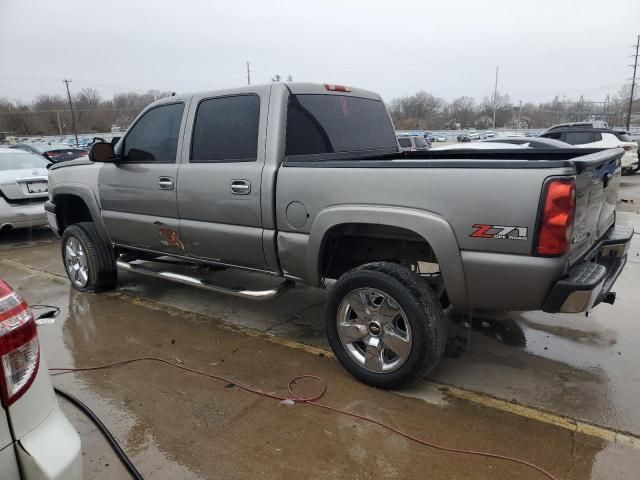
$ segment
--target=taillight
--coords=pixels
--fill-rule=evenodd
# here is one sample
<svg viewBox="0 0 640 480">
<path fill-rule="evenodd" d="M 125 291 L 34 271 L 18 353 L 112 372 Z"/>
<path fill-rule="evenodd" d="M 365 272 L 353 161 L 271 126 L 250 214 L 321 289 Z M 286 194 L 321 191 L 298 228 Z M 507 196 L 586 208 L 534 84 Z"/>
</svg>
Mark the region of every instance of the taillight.
<svg viewBox="0 0 640 480">
<path fill-rule="evenodd" d="M 624 145 L 623 147 L 625 151 L 631 151 L 633 150 L 633 146 L 629 145 Z"/>
<path fill-rule="evenodd" d="M 536 250 L 537 255 L 552 256 L 563 255 L 568 251 L 571 240 L 576 205 L 575 194 L 575 179 L 556 179 L 547 182 L 545 188 L 543 209 L 540 221 Z"/>
<path fill-rule="evenodd" d="M 81 151 L 79 155 L 80 157 L 84 157 L 88 156 L 88 151 L 83 151 L 85 150 Z"/>
<path fill-rule="evenodd" d="M 58 157 L 60 154 L 59 152 L 53 151 L 49 151 L 51 152 L 46 152 L 46 156 L 51 159 L 52 158 Z"/>
<path fill-rule="evenodd" d="M 30 386 L 36 375 L 39 364 L 39 345 L 36 326 L 33 316 L 26 303 L 6 282 L 0 280 L 0 396 L 3 404 L 6 408 L 21 397 Z"/>
<path fill-rule="evenodd" d="M 330 91 L 345 92 L 351 92 L 351 88 L 346 86 L 341 85 L 329 84 L 325 84 L 325 89 Z"/>
</svg>

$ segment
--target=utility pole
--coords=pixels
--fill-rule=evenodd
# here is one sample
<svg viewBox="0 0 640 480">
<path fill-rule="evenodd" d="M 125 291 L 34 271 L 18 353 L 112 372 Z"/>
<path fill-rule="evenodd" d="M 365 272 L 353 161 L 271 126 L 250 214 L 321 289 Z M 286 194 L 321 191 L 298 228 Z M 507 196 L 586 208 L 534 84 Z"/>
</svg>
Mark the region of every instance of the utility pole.
<svg viewBox="0 0 640 480">
<path fill-rule="evenodd" d="M 66 79 L 62 81 L 64 82 L 66 86 L 70 108 L 72 120 L 72 124 L 76 143 L 76 147 L 79 147 L 79 145 L 76 126 L 72 100 L 71 97 L 69 87 L 69 82 L 73 81 L 72 80 L 68 79 Z"/>
<path fill-rule="evenodd" d="M 248 62 L 246 62 L 247 70 L 247 84 L 250 85 L 250 63 Z"/>
<path fill-rule="evenodd" d="M 59 135 L 62 136 L 62 130 L 60 118 L 59 111 L 56 111 L 57 116 L 57 120 L 59 129 Z"/>
<path fill-rule="evenodd" d="M 496 125 L 496 112 L 497 94 L 498 74 L 498 66 L 496 66 L 496 72 L 494 89 L 493 102 L 493 128 L 495 131 Z"/>
<path fill-rule="evenodd" d="M 636 78 L 636 73 L 637 69 L 639 52 L 640 42 L 640 35 L 638 35 L 637 40 L 635 54 L 635 59 L 633 67 L 633 73 L 631 89 L 628 111 L 627 116 L 626 127 L 627 131 L 629 130 L 632 110 L 632 106 L 634 97 L 635 84 Z"/>
<path fill-rule="evenodd" d="M 518 119 L 518 128 L 521 128 L 521 114 L 522 104 L 522 100 L 519 101 Z"/>
</svg>

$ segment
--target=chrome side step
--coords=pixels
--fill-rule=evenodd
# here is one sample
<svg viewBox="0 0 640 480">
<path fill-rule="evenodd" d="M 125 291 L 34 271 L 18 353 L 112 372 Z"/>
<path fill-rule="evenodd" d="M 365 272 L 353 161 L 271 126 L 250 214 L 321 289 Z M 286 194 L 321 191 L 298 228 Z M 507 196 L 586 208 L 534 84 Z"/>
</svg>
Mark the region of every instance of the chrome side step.
<svg viewBox="0 0 640 480">
<path fill-rule="evenodd" d="M 216 285 L 206 280 L 181 274 L 165 271 L 156 271 L 143 265 L 137 265 L 118 259 L 116 262 L 117 267 L 123 270 L 152 277 L 160 278 L 204 289 L 213 292 L 254 300 L 266 300 L 274 298 L 284 293 L 294 286 L 295 282 L 287 279 L 272 289 L 264 290 L 255 290 L 235 289 Z"/>
</svg>

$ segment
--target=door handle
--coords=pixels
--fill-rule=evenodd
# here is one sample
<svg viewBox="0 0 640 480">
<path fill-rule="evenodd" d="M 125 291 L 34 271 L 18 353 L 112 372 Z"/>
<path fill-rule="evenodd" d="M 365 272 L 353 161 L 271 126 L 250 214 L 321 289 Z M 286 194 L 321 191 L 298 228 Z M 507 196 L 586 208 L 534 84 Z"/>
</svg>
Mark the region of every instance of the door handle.
<svg viewBox="0 0 640 480">
<path fill-rule="evenodd" d="M 173 177 L 164 176 L 160 177 L 159 176 L 158 184 L 160 189 L 165 190 L 173 190 L 174 188 L 174 181 Z"/>
<path fill-rule="evenodd" d="M 247 180 L 242 179 L 240 180 L 232 180 L 231 185 L 231 193 L 238 195 L 248 195 L 251 191 L 251 183 Z"/>
</svg>

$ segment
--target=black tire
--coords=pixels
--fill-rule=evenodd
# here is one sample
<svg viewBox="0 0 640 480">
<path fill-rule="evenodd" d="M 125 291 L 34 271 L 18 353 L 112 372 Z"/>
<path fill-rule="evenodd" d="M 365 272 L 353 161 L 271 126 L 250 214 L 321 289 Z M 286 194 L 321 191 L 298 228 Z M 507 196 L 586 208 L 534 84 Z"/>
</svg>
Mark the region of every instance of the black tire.
<svg viewBox="0 0 640 480">
<path fill-rule="evenodd" d="M 112 247 L 102 239 L 92 222 L 81 222 L 70 226 L 65 229 L 62 237 L 61 250 L 64 265 L 72 286 L 77 290 L 85 292 L 89 291 L 96 292 L 106 291 L 115 288 L 117 281 L 117 271 L 114 253 Z M 67 260 L 68 255 L 67 246 L 75 240 L 80 244 L 86 258 L 87 280 L 85 285 L 79 285 L 72 277 Z"/>
<path fill-rule="evenodd" d="M 325 321 L 328 339 L 334 353 L 343 367 L 359 380 L 369 385 L 385 389 L 398 388 L 413 381 L 419 376 L 428 374 L 438 364 L 445 350 L 447 338 L 446 320 L 441 304 L 426 281 L 408 269 L 397 264 L 386 262 L 374 262 L 352 269 L 340 277 L 330 292 L 325 307 Z M 355 360 L 349 353 L 341 341 L 337 323 L 340 304 L 347 295 L 359 288 L 373 288 L 391 297 L 404 313 L 409 324 L 411 333 L 411 343 L 410 352 L 404 362 L 397 369 L 384 373 L 376 372 L 366 368 Z"/>
</svg>

